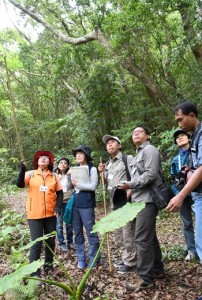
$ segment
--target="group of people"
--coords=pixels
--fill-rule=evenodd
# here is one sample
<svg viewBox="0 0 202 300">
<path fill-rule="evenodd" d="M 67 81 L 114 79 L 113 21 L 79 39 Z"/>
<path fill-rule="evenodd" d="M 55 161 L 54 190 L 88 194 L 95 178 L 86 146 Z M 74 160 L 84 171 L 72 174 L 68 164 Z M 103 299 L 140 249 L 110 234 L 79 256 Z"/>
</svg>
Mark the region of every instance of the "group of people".
<svg viewBox="0 0 202 300">
<path fill-rule="evenodd" d="M 136 156 L 122 154 L 121 142 L 118 137 L 106 134 L 102 139 L 106 146 L 107 151 L 110 157 L 106 164 L 99 163 L 98 170 L 105 180 L 110 197 L 110 205 L 112 210 L 118 209 L 128 202 L 145 202 L 145 207 L 138 214 L 134 220 L 114 232 L 115 239 L 121 253 L 121 258 L 116 261 L 117 272 L 123 274 L 137 271 L 138 279 L 134 282 L 126 284 L 126 290 L 137 291 L 155 287 L 155 279 L 165 278 L 165 273 L 161 251 L 156 232 L 156 219 L 158 211 L 151 194 L 151 186 L 162 184 L 162 174 L 161 155 L 157 149 L 151 144 L 149 131 L 145 126 L 135 125 L 132 134 L 132 140 L 136 148 Z M 69 159 L 61 158 L 54 173 L 53 170 L 53 155 L 48 151 L 38 151 L 34 158 L 34 170 L 26 172 L 25 164 L 21 163 L 21 168 L 17 180 L 17 187 L 29 186 L 29 192 L 27 206 L 27 214 L 32 240 L 38 237 L 55 230 L 57 220 L 57 236 L 60 249 L 64 250 L 73 247 L 73 238 L 72 227 L 74 234 L 74 239 L 79 269 L 89 268 L 94 262 L 94 268 L 99 264 L 100 256 L 94 261 L 95 255 L 99 247 L 99 239 L 97 234 L 91 232 L 92 228 L 95 223 L 95 192 L 98 182 L 98 175 L 96 167 L 92 165 L 91 149 L 85 145 L 81 145 L 72 151 L 79 166 L 88 166 L 90 182 L 85 184 L 72 178 L 69 172 Z M 175 107 L 175 118 L 180 128 L 174 132 L 174 141 L 179 147 L 179 154 L 173 159 L 171 167 L 171 175 L 173 179 L 173 190 L 176 195 L 170 202 L 167 208 L 170 212 L 179 210 L 184 226 L 184 234 L 188 252 L 185 260 L 190 261 L 198 256 L 202 264 L 202 224 L 200 215 L 202 210 L 202 189 L 200 184 L 202 180 L 202 126 L 198 118 L 198 113 L 195 105 L 188 100 Z M 73 190 L 75 194 L 73 213 L 72 226 L 66 226 L 66 232 L 67 244 L 64 243 L 62 218 L 66 204 Z M 44 271 L 49 271 L 53 266 L 53 254 L 46 246 L 45 255 Z M 30 256 L 30 262 L 40 258 L 41 248 L 41 242 L 37 242 L 31 249 Z M 82 227 L 85 227 L 88 243 L 88 264 L 85 255 L 85 239 Z M 180 175 L 187 176 L 188 170 L 192 170 L 192 175 L 189 180 L 182 182 Z M 55 243 L 55 237 L 48 239 L 49 247 L 54 251 Z M 192 218 L 192 211 L 193 205 L 195 214 L 195 235 L 194 232 Z M 40 269 L 35 274 L 39 276 Z"/>
<path fill-rule="evenodd" d="M 17 179 L 17 187 L 22 188 L 28 186 L 28 194 L 26 206 L 27 217 L 32 241 L 46 234 L 50 234 L 57 229 L 57 237 L 59 246 L 59 250 L 64 251 L 75 247 L 78 261 L 78 269 L 84 269 L 93 265 L 95 268 L 99 262 L 99 257 L 95 262 L 94 259 L 99 246 L 99 239 L 97 233 L 91 233 L 95 220 L 95 215 L 94 211 L 95 205 L 95 192 L 98 182 L 98 175 L 97 170 L 92 164 L 91 149 L 85 145 L 81 145 L 72 151 L 79 166 L 87 166 L 89 171 L 89 183 L 84 183 L 72 178 L 69 172 L 69 160 L 64 157 L 60 158 L 57 167 L 53 172 L 54 158 L 50 151 L 38 151 L 34 157 L 34 170 L 26 171 L 26 166 L 24 162 L 21 162 L 20 169 Z M 45 274 L 49 274 L 53 268 L 53 260 L 55 249 L 55 238 L 54 236 L 47 239 L 47 244 L 45 248 L 44 270 Z M 74 189 L 75 195 L 72 217 L 72 224 L 65 225 L 66 233 L 66 244 L 63 229 L 63 217 L 67 203 L 71 195 Z M 31 247 L 29 259 L 30 263 L 36 260 L 40 259 L 42 247 L 42 241 L 38 241 Z M 89 257 L 88 264 L 85 255 L 85 240 L 83 231 L 84 227 L 87 235 L 89 245 L 88 250 Z M 39 269 L 31 275 L 41 277 L 41 270 Z M 74 242 L 73 239 L 73 231 L 74 233 Z"/>
</svg>

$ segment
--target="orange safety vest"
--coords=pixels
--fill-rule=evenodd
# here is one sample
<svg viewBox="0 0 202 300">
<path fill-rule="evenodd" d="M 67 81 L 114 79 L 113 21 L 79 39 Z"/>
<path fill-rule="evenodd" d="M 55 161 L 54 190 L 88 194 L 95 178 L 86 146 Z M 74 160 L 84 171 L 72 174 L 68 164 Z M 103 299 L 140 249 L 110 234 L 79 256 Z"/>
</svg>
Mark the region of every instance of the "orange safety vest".
<svg viewBox="0 0 202 300">
<path fill-rule="evenodd" d="M 48 170 L 44 179 L 39 168 L 36 170 L 27 172 L 25 176 L 25 184 L 29 186 L 29 190 L 28 195 L 26 206 L 27 216 L 28 219 L 38 219 L 50 217 L 54 216 L 54 214 L 56 203 L 56 191 L 63 189 L 60 184 L 59 180 L 56 174 L 51 172 Z"/>
</svg>

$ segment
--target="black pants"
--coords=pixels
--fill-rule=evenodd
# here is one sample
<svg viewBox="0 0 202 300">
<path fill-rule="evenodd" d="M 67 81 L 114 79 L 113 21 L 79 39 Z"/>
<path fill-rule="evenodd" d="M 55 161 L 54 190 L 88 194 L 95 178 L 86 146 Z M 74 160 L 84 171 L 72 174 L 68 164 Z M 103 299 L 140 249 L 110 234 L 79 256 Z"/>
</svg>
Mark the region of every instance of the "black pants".
<svg viewBox="0 0 202 300">
<path fill-rule="evenodd" d="M 32 241 L 46 234 L 48 234 L 54 231 L 56 231 L 56 217 L 55 216 L 41 219 L 28 219 L 29 229 L 30 227 L 31 239 Z M 42 246 L 42 241 L 39 241 L 34 244 L 31 248 L 30 253 L 30 263 L 39 259 L 40 259 L 41 252 Z M 45 248 L 45 262 L 44 266 L 51 267 L 53 264 L 53 255 L 46 245 Z M 55 243 L 55 236 L 46 240 L 46 242 L 52 250 L 54 253 Z"/>
<path fill-rule="evenodd" d="M 155 277 L 155 273 L 159 273 L 164 271 L 164 267 L 163 267 L 161 250 L 159 244 L 156 234 L 156 218 L 158 211 L 154 203 L 146 203 L 145 207 L 136 217 L 135 240 L 137 251 L 137 272 L 140 277 L 145 280 L 149 282 L 153 281 Z"/>
</svg>

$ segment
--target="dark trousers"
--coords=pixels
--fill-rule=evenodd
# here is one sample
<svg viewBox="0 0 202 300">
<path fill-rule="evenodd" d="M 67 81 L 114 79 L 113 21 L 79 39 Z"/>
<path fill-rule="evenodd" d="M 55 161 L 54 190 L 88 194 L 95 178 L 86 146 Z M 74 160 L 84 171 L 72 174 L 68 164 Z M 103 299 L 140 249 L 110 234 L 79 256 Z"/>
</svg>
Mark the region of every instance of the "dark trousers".
<svg viewBox="0 0 202 300">
<path fill-rule="evenodd" d="M 187 196 L 183 202 L 182 206 L 180 210 L 180 216 L 183 222 L 183 228 L 184 236 L 187 247 L 188 252 L 195 253 L 196 255 L 195 241 L 194 230 L 192 212 L 192 206 L 194 203 L 191 197 L 189 196 Z"/>
<path fill-rule="evenodd" d="M 146 203 L 145 208 L 137 215 L 136 219 L 135 240 L 137 251 L 137 272 L 140 277 L 144 280 L 150 282 L 155 279 L 155 273 L 162 272 L 164 271 L 162 260 L 162 255 L 158 240 L 156 234 L 156 218 L 158 211 L 154 203 Z"/>
<path fill-rule="evenodd" d="M 32 241 L 46 234 L 48 234 L 54 231 L 56 231 L 56 217 L 55 216 L 41 219 L 28 219 L 29 229 L 30 227 L 31 239 Z M 40 259 L 40 257 L 42 246 L 42 241 L 39 241 L 34 244 L 31 248 L 30 253 L 30 263 L 39 259 Z M 53 262 L 53 255 L 46 245 L 45 247 L 45 267 L 52 266 Z M 46 240 L 46 242 L 52 250 L 54 253 L 55 243 L 55 236 Z"/>
</svg>

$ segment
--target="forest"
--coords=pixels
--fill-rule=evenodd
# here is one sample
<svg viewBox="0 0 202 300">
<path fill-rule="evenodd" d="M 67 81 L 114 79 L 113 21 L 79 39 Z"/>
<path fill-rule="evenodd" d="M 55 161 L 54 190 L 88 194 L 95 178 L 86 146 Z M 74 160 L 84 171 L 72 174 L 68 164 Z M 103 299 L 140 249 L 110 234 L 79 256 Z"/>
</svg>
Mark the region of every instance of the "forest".
<svg viewBox="0 0 202 300">
<path fill-rule="evenodd" d="M 14 29 L 7 28 L 0 32 L 0 66 L 1 70 L 0 74 L 0 142 L 1 160 L 0 177 L 2 182 L 13 181 L 20 159 L 24 158 L 31 169 L 33 156 L 38 149 L 47 149 L 52 151 L 56 159 L 63 154 L 73 159 L 71 149 L 80 144 L 87 144 L 92 148 L 95 163 L 99 162 L 100 157 L 108 158 L 101 138 L 105 134 L 114 134 L 120 137 L 125 151 L 132 153 L 131 132 L 134 126 L 140 122 L 149 128 L 153 138 L 152 142 L 161 149 L 166 162 L 173 150 L 171 130 L 177 127 L 172 110 L 181 100 L 188 99 L 196 103 L 201 112 L 202 76 L 202 46 L 201 29 L 202 9 L 200 1 L 192 0 L 177 1 L 173 0 L 158 1 L 136 0 L 129 1 L 83 0 L 76 1 L 44 0 L 37 1 L 27 0 L 3 0 L 8 11 L 11 6 L 18 18 Z M 19 24 L 24 24 L 25 31 Z"/>
<path fill-rule="evenodd" d="M 95 165 L 98 165 L 101 157 L 105 162 L 108 157 L 102 138 L 106 133 L 118 136 L 122 140 L 123 152 L 135 155 L 131 138 L 131 133 L 135 125 L 142 124 L 150 130 L 152 143 L 159 149 L 162 155 L 165 176 L 169 177 L 170 163 L 177 150 L 173 142 L 173 132 L 177 127 L 172 109 L 179 103 L 187 99 L 198 105 L 200 120 L 202 111 L 202 2 L 198 0 L 113 0 L 65 0 L 1 0 L 11 17 L 14 28 L 5 28 L 0 31 L 0 180 L 1 184 L 0 211 L 2 211 L 5 198 L 13 201 L 12 191 L 16 192 L 14 185 L 20 161 L 25 160 L 29 169 L 33 169 L 33 159 L 35 152 L 41 149 L 52 151 L 56 161 L 63 156 L 70 158 L 71 164 L 76 164 L 71 150 L 81 144 L 85 144 L 91 147 Z M 176 299 L 174 294 L 169 298 L 169 291 L 166 299 Z M 186 299 L 195 299 L 196 294 L 193 295 Z M 113 299 L 135 299 L 119 297 Z M 194 265 L 193 270 L 200 272 Z M 180 272 L 183 273 L 183 265 Z"/>
</svg>

